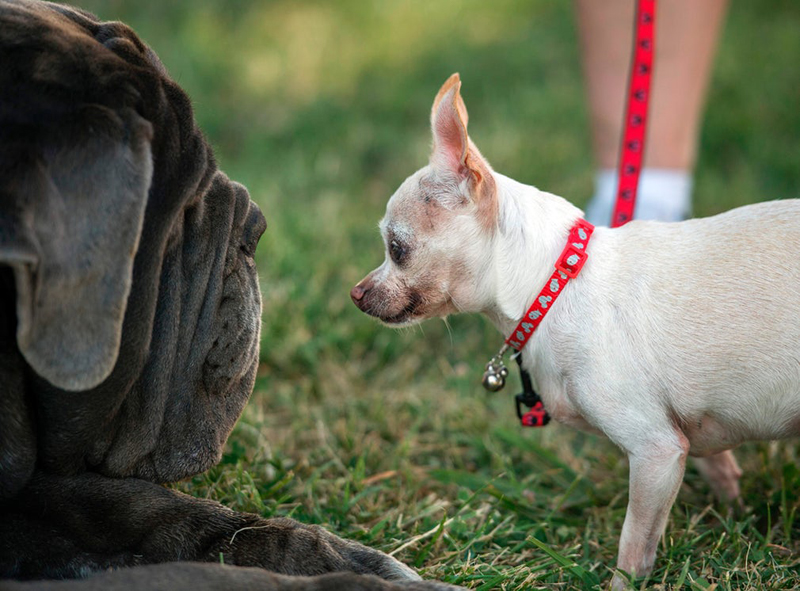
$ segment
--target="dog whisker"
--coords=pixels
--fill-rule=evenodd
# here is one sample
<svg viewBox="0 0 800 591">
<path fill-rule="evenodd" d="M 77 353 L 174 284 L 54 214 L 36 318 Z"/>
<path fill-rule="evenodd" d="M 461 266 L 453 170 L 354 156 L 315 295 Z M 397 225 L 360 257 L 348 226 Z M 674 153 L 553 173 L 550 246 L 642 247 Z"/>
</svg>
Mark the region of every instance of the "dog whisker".
<svg viewBox="0 0 800 591">
<path fill-rule="evenodd" d="M 441 318 L 446 327 L 449 335 L 451 350 L 454 346 L 454 341 L 452 332 L 448 317 L 446 316 Z"/>
<path fill-rule="evenodd" d="M 445 289 L 445 293 L 456 309 L 459 313 L 463 312 L 464 310 L 463 305 L 459 304 L 455 297 L 453 297 L 453 296 L 449 290 Z"/>
</svg>

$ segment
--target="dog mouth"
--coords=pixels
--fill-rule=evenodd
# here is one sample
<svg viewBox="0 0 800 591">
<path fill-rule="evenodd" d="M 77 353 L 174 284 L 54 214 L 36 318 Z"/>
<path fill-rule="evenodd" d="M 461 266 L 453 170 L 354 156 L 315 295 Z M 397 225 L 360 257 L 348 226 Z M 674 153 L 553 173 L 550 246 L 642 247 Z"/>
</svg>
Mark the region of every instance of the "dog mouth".
<svg viewBox="0 0 800 591">
<path fill-rule="evenodd" d="M 396 326 L 409 324 L 422 319 L 415 314 L 422 303 L 422 299 L 416 291 L 410 295 L 409 300 L 402 310 L 398 313 L 390 316 L 385 316 L 378 314 L 375 315 L 380 321 L 387 325 Z"/>
</svg>

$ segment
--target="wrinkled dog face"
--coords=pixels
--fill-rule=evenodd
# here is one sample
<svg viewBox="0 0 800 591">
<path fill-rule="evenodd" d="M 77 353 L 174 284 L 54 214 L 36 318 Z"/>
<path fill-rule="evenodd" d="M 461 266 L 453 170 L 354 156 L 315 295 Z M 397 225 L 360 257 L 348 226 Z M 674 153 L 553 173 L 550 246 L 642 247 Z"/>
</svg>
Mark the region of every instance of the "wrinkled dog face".
<svg viewBox="0 0 800 591">
<path fill-rule="evenodd" d="M 10 327 L 1 335 L 0 392 L 6 411 L 0 419 L 0 458 L 12 458 L 0 467 L 0 498 L 19 489 L 37 464 L 61 474 L 90 469 L 113 477 L 134 476 L 160 482 L 174 481 L 206 469 L 218 461 L 223 444 L 252 391 L 258 359 L 261 305 L 253 254 L 267 223 L 245 189 L 218 170 L 210 148 L 195 122 L 190 101 L 151 50 L 125 24 L 100 22 L 93 16 L 62 5 L 28 0 L 0 3 L 0 251 L 0 326 Z"/>
<path fill-rule="evenodd" d="M 183 211 L 171 234 L 165 250 L 149 355 L 140 378 L 125 403 L 125 407 L 161 400 L 165 406 L 163 414 L 147 418 L 147 423 L 125 424 L 130 434 L 123 441 L 135 442 L 150 429 L 160 429 L 159 438 L 151 450 L 142 449 L 138 444 L 113 446 L 104 459 L 105 465 L 114 473 L 122 473 L 135 461 L 138 474 L 157 481 L 172 481 L 180 474 L 201 472 L 218 461 L 222 447 L 252 390 L 258 361 L 261 318 L 261 299 L 254 258 L 257 243 L 266 226 L 263 216 L 244 188 L 217 173 L 203 199 Z"/>
<path fill-rule="evenodd" d="M 380 229 L 386 250 L 384 263 L 368 275 L 351 290 L 351 298 L 361 310 L 389 325 L 402 326 L 457 312 L 480 312 L 488 302 L 492 281 L 492 240 L 496 223 L 496 190 L 489 166 L 469 139 L 466 132 L 467 114 L 459 93 L 460 81 L 454 74 L 436 95 L 431 116 L 434 146 L 430 164 L 409 177 L 390 199 Z"/>
<path fill-rule="evenodd" d="M 261 320 L 261 300 L 254 258 L 258 241 L 266 227 L 266 221 L 257 206 L 250 200 L 244 188 L 237 188 L 238 193 L 233 224 L 236 231 L 230 234 L 221 271 L 222 283 L 219 293 L 206 293 L 206 301 L 202 303 L 207 306 L 210 300 L 216 304 L 216 314 L 213 318 L 211 331 L 205 344 L 210 347 L 203 361 L 203 383 L 208 392 L 224 392 L 232 387 L 234 381 L 250 374 L 258 360 L 258 350 Z"/>
</svg>

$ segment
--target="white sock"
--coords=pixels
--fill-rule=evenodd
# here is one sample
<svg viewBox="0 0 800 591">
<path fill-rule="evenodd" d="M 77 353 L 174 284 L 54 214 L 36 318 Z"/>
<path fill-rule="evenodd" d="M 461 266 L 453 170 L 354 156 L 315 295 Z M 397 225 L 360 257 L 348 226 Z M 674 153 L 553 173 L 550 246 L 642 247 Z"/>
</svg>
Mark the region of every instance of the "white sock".
<svg viewBox="0 0 800 591">
<path fill-rule="evenodd" d="M 691 195 L 693 180 L 691 173 L 687 170 L 675 169 L 644 168 L 641 172 L 634 215 L 634 219 L 643 219 L 665 221 L 679 221 L 689 217 L 691 209 Z M 612 169 L 599 169 L 595 176 L 595 194 L 586 208 L 586 219 L 595 225 L 609 226 L 616 199 L 618 185 L 618 172 Z"/>
</svg>

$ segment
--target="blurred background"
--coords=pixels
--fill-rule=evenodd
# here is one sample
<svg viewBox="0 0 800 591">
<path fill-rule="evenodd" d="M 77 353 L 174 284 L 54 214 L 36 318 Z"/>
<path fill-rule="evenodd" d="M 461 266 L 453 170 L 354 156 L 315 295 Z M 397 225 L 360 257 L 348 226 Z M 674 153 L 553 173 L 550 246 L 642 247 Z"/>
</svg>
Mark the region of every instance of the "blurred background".
<svg viewBox="0 0 800 591">
<path fill-rule="evenodd" d="M 613 564 L 626 501 L 627 471 L 621 452 L 606 442 L 556 425 L 527 432 L 518 427 L 512 403 L 518 380 L 500 394 L 488 396 L 479 385 L 483 366 L 503 339 L 482 317 L 456 317 L 400 331 L 383 328 L 350 303 L 349 288 L 384 258 L 377 224 L 393 191 L 405 177 L 427 162 L 430 140 L 428 118 L 434 94 L 451 72 L 460 71 L 472 138 L 497 171 L 584 205 L 592 193 L 593 166 L 573 4 L 543 0 L 327 1 L 195 0 L 191 2 L 136 0 L 77 0 L 76 4 L 108 20 L 125 20 L 159 55 L 175 79 L 192 97 L 197 117 L 227 174 L 248 186 L 270 223 L 257 254 L 264 303 L 261 362 L 256 390 L 219 467 L 180 486 L 185 491 L 266 515 L 291 515 L 391 552 L 430 576 L 478 588 L 522 589 L 554 582 L 560 588 L 590 588 L 609 576 L 605 565 Z M 702 217 L 756 201 L 800 196 L 800 4 L 792 0 L 732 0 L 717 54 L 701 135 L 693 213 Z M 707 487 L 691 469 L 675 507 L 650 585 L 735 588 L 796 588 L 800 528 L 795 519 L 800 478 L 793 444 L 756 444 L 743 447 L 745 519 L 733 519 L 714 503 Z"/>
</svg>

